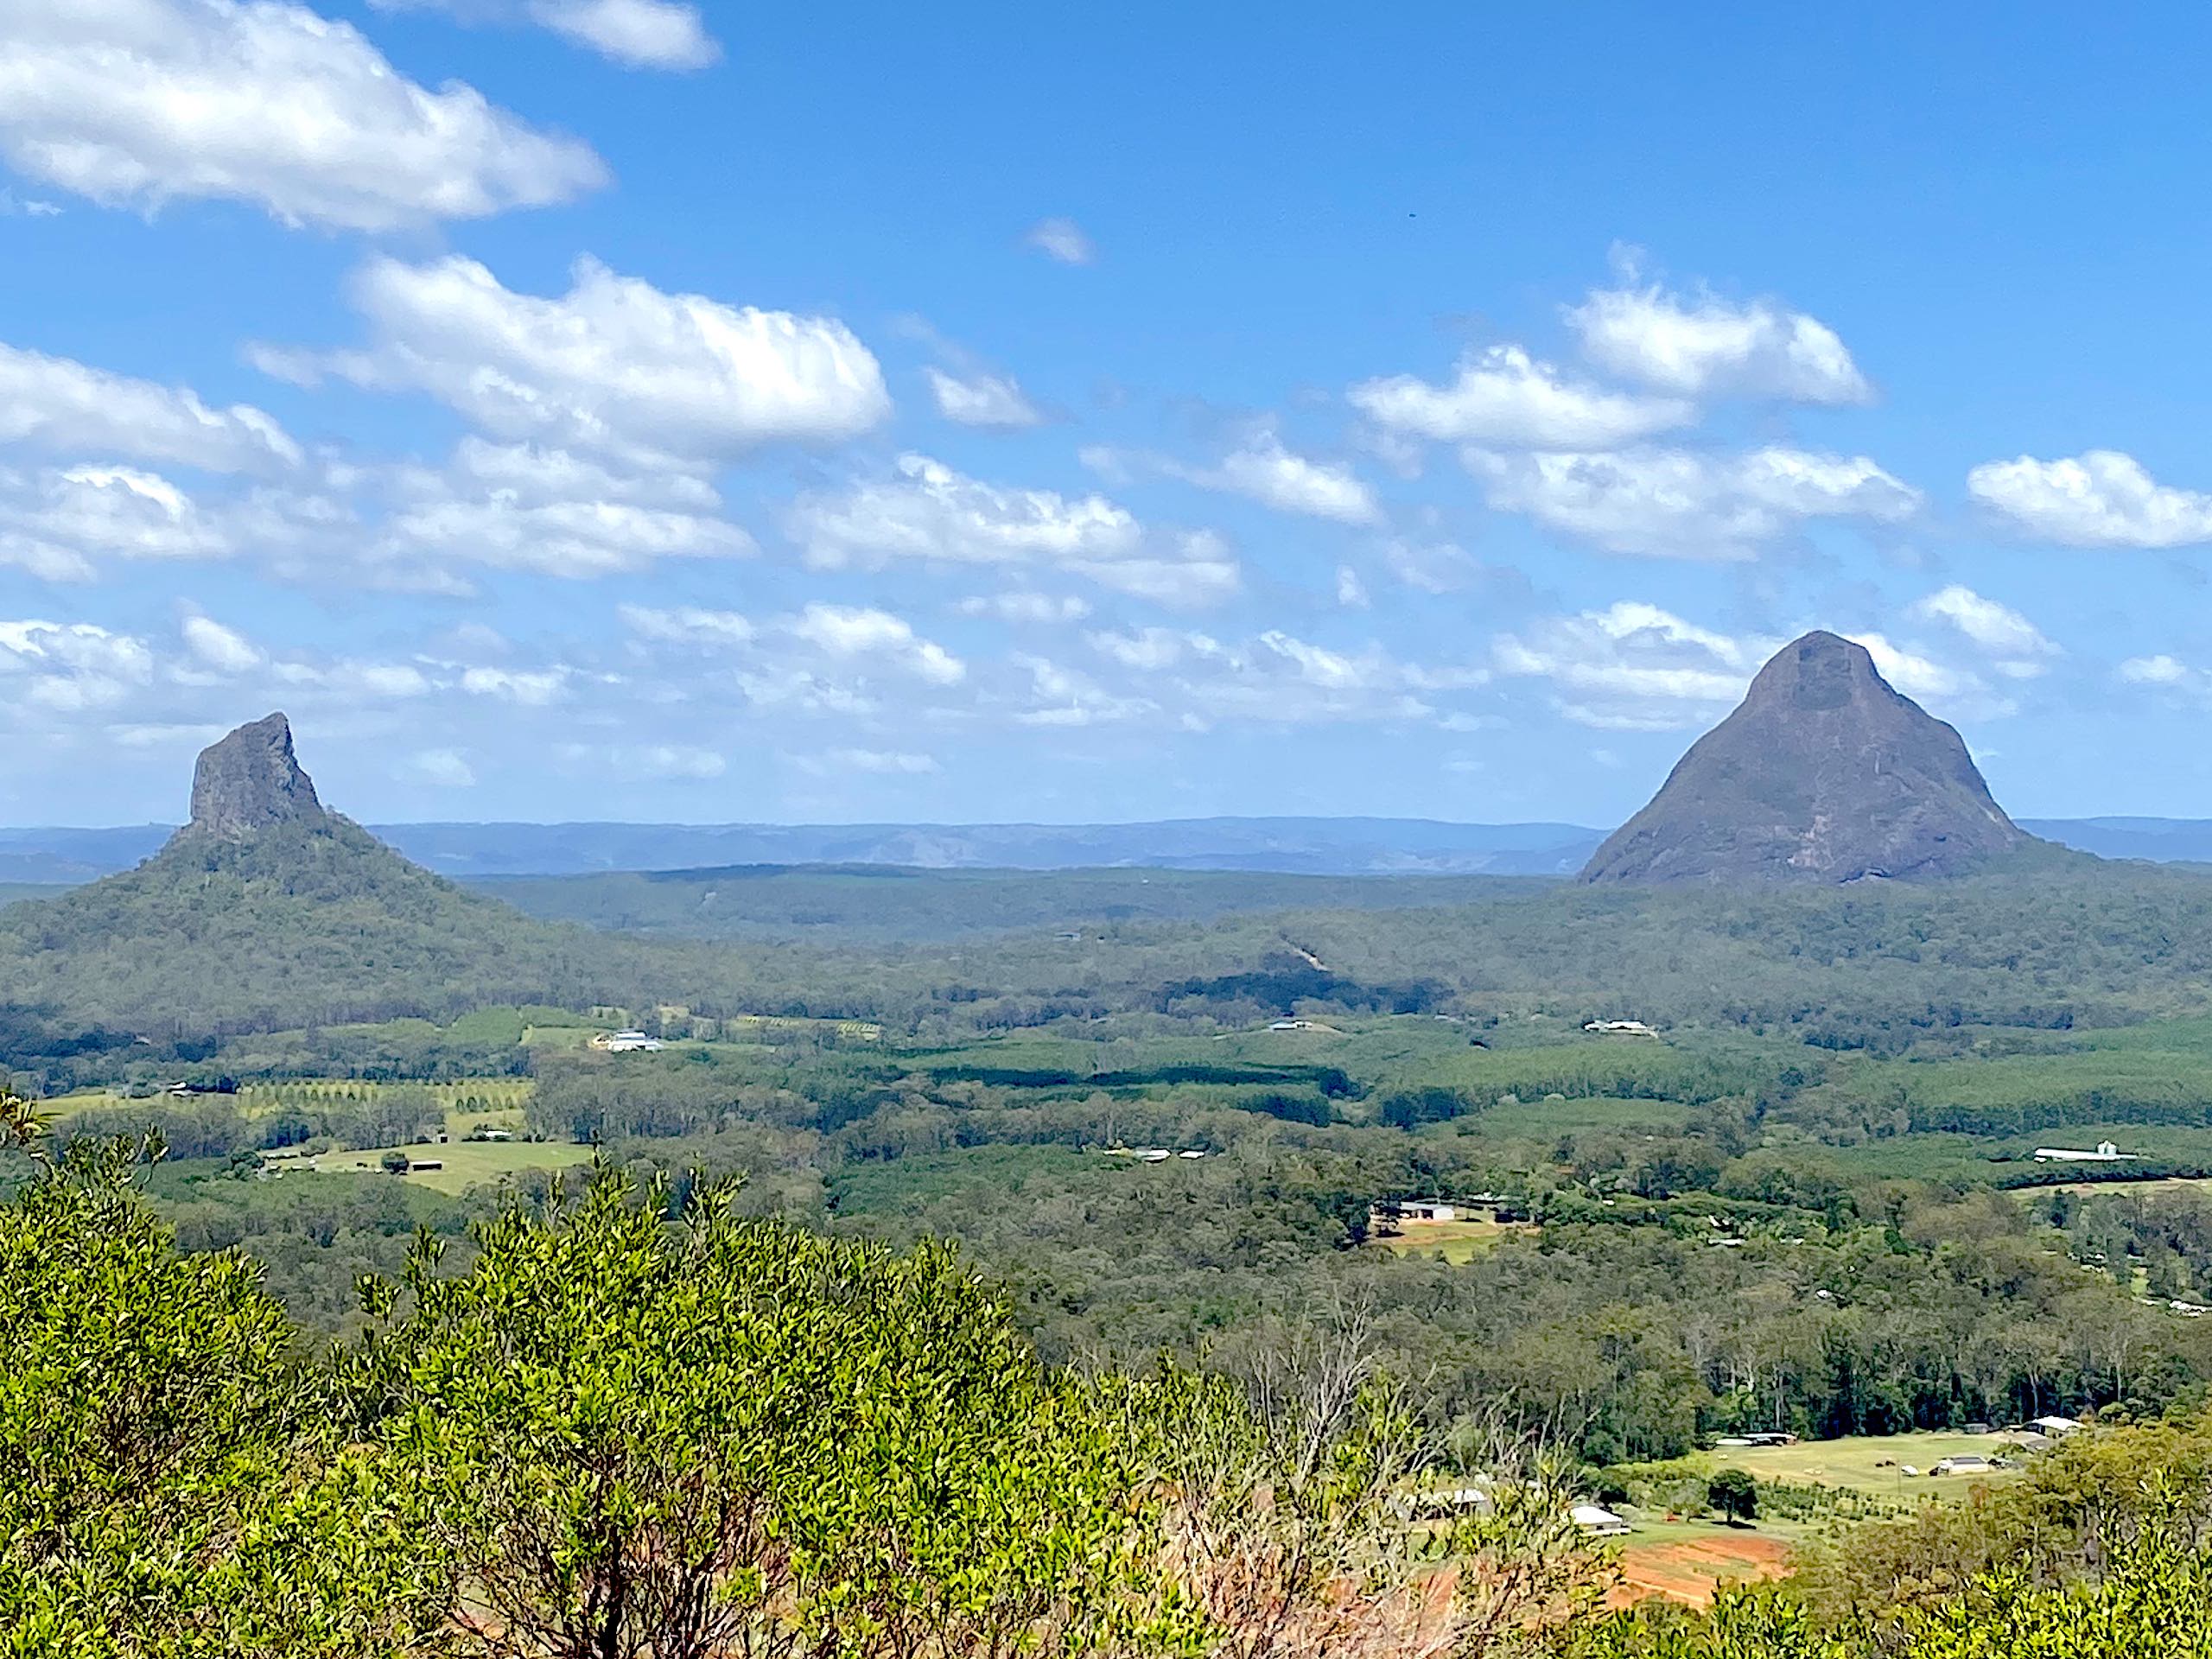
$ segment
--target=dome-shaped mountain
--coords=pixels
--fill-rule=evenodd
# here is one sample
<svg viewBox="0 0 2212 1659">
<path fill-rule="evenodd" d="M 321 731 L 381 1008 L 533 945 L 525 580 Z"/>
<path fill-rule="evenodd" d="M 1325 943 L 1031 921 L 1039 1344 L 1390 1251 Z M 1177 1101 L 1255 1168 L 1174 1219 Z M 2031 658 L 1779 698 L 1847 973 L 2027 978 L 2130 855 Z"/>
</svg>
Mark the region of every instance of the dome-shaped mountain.
<svg viewBox="0 0 2212 1659">
<path fill-rule="evenodd" d="M 1870 876 L 1940 876 L 1964 873 L 1992 856 L 2033 841 L 1997 806 L 1958 732 L 1892 689 L 1880 676 L 1866 648 L 1827 632 L 1812 632 L 1786 646 L 1759 671 L 1738 709 L 1691 747 L 1652 800 L 1600 847 L 1581 874 L 1585 882 L 1649 884 L 1755 881 L 1843 882 Z"/>
</svg>

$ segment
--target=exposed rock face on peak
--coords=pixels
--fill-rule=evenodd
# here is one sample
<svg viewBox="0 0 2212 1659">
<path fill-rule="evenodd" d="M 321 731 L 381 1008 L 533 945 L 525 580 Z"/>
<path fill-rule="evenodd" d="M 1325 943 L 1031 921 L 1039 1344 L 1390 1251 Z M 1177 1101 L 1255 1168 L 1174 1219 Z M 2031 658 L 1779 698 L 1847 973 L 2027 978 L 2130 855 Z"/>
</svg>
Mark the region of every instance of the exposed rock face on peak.
<svg viewBox="0 0 2212 1659">
<path fill-rule="evenodd" d="M 201 753 L 197 761 L 192 795 L 190 823 L 179 834 L 233 841 L 245 838 L 273 825 L 302 820 L 321 820 L 327 817 L 310 779 L 297 762 L 288 719 L 281 711 L 241 727 Z"/>
<path fill-rule="evenodd" d="M 1652 801 L 1602 845 L 1582 874 L 1585 882 L 1654 884 L 1758 881 L 1844 882 L 1868 877 L 1949 876 L 2031 840 L 1996 804 L 1958 733 L 1890 687 L 1864 647 L 1826 632 L 1813 632 L 1786 646 L 1760 671 L 1738 709 L 1690 747 Z"/>
</svg>

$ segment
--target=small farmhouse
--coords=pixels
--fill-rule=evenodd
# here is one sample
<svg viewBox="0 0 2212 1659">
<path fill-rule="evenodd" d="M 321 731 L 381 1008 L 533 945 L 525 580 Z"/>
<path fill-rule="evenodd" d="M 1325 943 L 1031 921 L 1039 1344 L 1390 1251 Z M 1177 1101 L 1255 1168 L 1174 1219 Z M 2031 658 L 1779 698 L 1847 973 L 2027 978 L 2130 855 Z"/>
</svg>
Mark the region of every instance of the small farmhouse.
<svg viewBox="0 0 2212 1659">
<path fill-rule="evenodd" d="M 1625 1519 L 1615 1513 L 1594 1503 L 1578 1503 L 1572 1507 L 1571 1517 L 1574 1524 L 1586 1535 L 1601 1537 L 1624 1536 L 1633 1529 Z"/>
</svg>

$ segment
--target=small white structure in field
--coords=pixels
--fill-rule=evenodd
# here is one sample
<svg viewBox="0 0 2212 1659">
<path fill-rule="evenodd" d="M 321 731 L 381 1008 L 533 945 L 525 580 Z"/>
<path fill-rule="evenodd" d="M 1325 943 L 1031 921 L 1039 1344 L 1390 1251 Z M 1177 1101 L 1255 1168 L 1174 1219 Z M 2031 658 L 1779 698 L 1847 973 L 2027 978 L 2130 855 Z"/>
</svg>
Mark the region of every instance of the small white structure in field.
<svg viewBox="0 0 2212 1659">
<path fill-rule="evenodd" d="M 2056 1415 L 2044 1415 L 2032 1420 L 2026 1427 L 2052 1439 L 2058 1439 L 2079 1431 L 2086 1426 L 2077 1420 Z"/>
<path fill-rule="evenodd" d="M 594 1040 L 594 1046 L 609 1052 L 659 1052 L 664 1046 L 660 1040 L 651 1038 L 642 1030 L 622 1030 Z"/>
<path fill-rule="evenodd" d="M 1595 1503 L 1577 1503 L 1571 1508 L 1571 1518 L 1576 1526 L 1590 1535 L 1605 1537 L 1627 1535 L 1633 1529 L 1624 1518 Z"/>
<path fill-rule="evenodd" d="M 2037 1161 L 2058 1161 L 2105 1163 L 2131 1160 L 2138 1155 L 2120 1153 L 2113 1141 L 2102 1141 L 2093 1150 L 2046 1147 L 2035 1148 L 2034 1156 Z"/>
<path fill-rule="evenodd" d="M 1443 1223 L 1453 1221 L 1459 1217 L 1459 1207 L 1446 1201 L 1423 1199 L 1408 1199 L 1391 1202 L 1383 1207 L 1393 1212 L 1401 1222 L 1423 1223 Z"/>
<path fill-rule="evenodd" d="M 1586 1032 L 1600 1034 L 1656 1037 L 1657 1033 L 1655 1028 L 1643 1021 L 1636 1020 L 1592 1020 L 1585 1024 Z"/>
<path fill-rule="evenodd" d="M 1964 1454 L 1943 1458 L 1932 1465 L 1929 1473 L 1934 1476 L 1986 1472 L 1993 1466 L 1987 1457 L 1974 1454 Z"/>
</svg>

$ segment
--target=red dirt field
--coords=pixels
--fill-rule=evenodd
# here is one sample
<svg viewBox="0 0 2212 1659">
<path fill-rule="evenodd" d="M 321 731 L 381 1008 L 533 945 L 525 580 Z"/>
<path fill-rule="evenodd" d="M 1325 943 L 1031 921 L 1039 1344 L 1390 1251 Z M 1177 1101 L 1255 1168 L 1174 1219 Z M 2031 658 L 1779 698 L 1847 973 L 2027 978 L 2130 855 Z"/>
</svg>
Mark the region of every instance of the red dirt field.
<svg viewBox="0 0 2212 1659">
<path fill-rule="evenodd" d="M 1708 1605 L 1717 1586 L 1723 1581 L 1777 1579 L 1786 1575 L 1789 1545 L 1784 1540 L 1747 1531 L 1735 1534 L 1718 1530 L 1709 1538 L 1627 1545 L 1620 1554 L 1621 1582 L 1609 1599 L 1614 1605 L 1628 1605 L 1656 1596 L 1694 1605 Z"/>
</svg>

